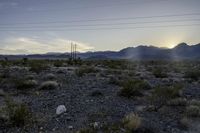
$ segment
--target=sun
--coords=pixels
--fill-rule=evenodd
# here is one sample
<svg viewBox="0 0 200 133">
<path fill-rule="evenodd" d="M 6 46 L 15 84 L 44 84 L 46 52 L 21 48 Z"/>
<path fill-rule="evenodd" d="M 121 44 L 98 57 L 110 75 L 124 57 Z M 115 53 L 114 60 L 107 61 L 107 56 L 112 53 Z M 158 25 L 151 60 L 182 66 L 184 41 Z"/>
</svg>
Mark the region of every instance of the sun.
<svg viewBox="0 0 200 133">
<path fill-rule="evenodd" d="M 169 41 L 166 43 L 166 47 L 170 48 L 174 48 L 178 43 L 179 45 L 179 41 L 177 41 L 171 40 L 173 41 Z"/>
</svg>

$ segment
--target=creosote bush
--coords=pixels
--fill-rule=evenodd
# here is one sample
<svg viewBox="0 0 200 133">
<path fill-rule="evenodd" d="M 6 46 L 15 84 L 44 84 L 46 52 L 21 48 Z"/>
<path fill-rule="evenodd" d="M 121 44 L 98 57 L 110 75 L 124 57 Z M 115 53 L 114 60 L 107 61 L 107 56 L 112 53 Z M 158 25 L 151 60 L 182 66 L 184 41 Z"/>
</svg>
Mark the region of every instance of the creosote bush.
<svg viewBox="0 0 200 133">
<path fill-rule="evenodd" d="M 163 72 L 165 71 L 161 68 L 157 68 L 153 70 L 153 75 L 157 78 L 166 78 L 168 76 L 166 72 Z"/>
<path fill-rule="evenodd" d="M 120 81 L 118 77 L 116 77 L 113 76 L 109 78 L 109 84 L 120 85 L 122 84 L 121 79 Z"/>
<path fill-rule="evenodd" d="M 127 80 L 129 81 L 125 81 L 123 85 L 123 88 L 120 90 L 119 95 L 121 96 L 128 97 L 128 98 L 136 96 L 140 96 L 142 95 L 142 91 L 146 89 L 150 89 L 151 87 L 146 81 L 140 80 Z"/>
<path fill-rule="evenodd" d="M 100 90 L 97 90 L 93 91 L 90 95 L 94 97 L 101 96 L 103 96 L 103 94 Z"/>
<path fill-rule="evenodd" d="M 48 65 L 47 67 L 48 62 L 42 61 L 33 61 L 29 63 L 30 69 L 30 71 L 37 73 L 37 74 L 49 68 Z"/>
<path fill-rule="evenodd" d="M 25 104 L 18 104 L 13 101 L 13 100 L 8 97 L 6 97 L 5 101 L 6 105 L 5 110 L 6 114 L 8 115 L 9 121 L 10 122 L 14 125 L 12 126 L 23 126 L 29 123 L 29 121 L 30 123 L 32 119 L 32 115 L 28 108 Z"/>
<path fill-rule="evenodd" d="M 195 105 L 188 105 L 190 106 L 186 107 L 186 115 L 192 117 L 199 117 L 200 115 L 200 107 Z"/>
<path fill-rule="evenodd" d="M 13 81 L 15 85 L 18 90 L 23 90 L 32 88 L 36 87 L 38 83 L 37 82 L 36 80 L 32 80 L 20 79 L 14 79 Z"/>
<path fill-rule="evenodd" d="M 124 128 L 129 130 L 134 131 L 140 128 L 141 126 L 142 121 L 140 117 L 136 114 L 135 113 L 131 113 L 127 115 L 126 115 L 122 121 L 122 122 L 124 126 Z"/>
<path fill-rule="evenodd" d="M 181 126 L 182 127 L 186 129 L 189 127 L 190 123 L 190 119 L 186 117 L 183 117 L 179 122 Z"/>
<path fill-rule="evenodd" d="M 193 79 L 191 80 L 197 81 L 200 77 L 200 70 L 189 70 L 185 72 L 184 78 Z"/>
<path fill-rule="evenodd" d="M 56 67 L 62 67 L 64 62 L 61 60 L 57 60 L 53 62 L 55 63 L 53 65 Z"/>
<path fill-rule="evenodd" d="M 93 67 L 87 66 L 83 66 L 75 70 L 76 75 L 80 77 L 81 77 L 88 73 L 95 73 L 99 71 Z"/>
<path fill-rule="evenodd" d="M 39 88 L 42 90 L 48 90 L 57 89 L 59 85 L 58 84 L 56 81 L 46 81 L 44 82 L 43 82 Z"/>
<path fill-rule="evenodd" d="M 159 86 L 155 87 L 151 97 L 152 102 L 154 102 L 160 105 L 166 104 L 169 100 L 177 98 L 181 96 L 181 91 L 182 93 L 183 86 L 179 84 L 175 84 L 177 85 L 167 86 Z M 176 100 L 175 102 L 177 102 Z"/>
<path fill-rule="evenodd" d="M 187 104 L 187 100 L 184 98 L 174 98 L 176 99 L 172 99 L 167 102 L 169 104 L 167 105 L 176 106 L 185 106 Z"/>
<path fill-rule="evenodd" d="M 192 99 L 193 100 L 189 101 L 189 104 L 192 105 L 199 106 L 200 108 L 200 100 Z"/>
</svg>

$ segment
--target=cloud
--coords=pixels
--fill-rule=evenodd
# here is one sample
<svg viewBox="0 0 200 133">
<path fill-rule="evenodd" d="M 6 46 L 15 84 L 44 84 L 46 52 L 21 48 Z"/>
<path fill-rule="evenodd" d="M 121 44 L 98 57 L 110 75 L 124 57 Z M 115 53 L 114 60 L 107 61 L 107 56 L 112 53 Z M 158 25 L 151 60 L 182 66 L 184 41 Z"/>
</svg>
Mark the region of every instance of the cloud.
<svg viewBox="0 0 200 133">
<path fill-rule="evenodd" d="M 15 54 L 24 53 L 25 54 L 29 52 L 27 51 L 22 49 L 10 50 L 4 49 L 0 49 L 0 54 Z"/>
<path fill-rule="evenodd" d="M 14 2 L 10 1 L 12 2 L 6 2 L 8 1 L 4 2 L 0 2 L 0 8 L 4 8 L 2 7 L 7 8 L 14 7 L 14 8 L 19 6 L 19 3 L 12 1 Z"/>
<path fill-rule="evenodd" d="M 88 51 L 94 49 L 94 47 L 93 47 L 88 44 L 76 41 L 60 38 L 51 39 L 47 40 L 41 40 L 37 38 L 29 38 L 23 37 L 19 37 L 17 38 L 9 38 L 5 39 L 1 45 L 0 54 L 40 54 L 50 52 L 69 52 L 71 49 L 71 43 L 77 44 L 77 51 L 79 52 L 83 52 Z"/>
</svg>

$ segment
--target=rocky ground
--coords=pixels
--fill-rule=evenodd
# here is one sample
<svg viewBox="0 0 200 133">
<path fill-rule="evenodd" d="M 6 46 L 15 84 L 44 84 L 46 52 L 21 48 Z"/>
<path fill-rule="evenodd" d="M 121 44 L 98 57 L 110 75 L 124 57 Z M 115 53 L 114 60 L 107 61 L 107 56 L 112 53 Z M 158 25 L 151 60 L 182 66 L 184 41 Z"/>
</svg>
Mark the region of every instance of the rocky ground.
<svg viewBox="0 0 200 133">
<path fill-rule="evenodd" d="M 111 67 L 104 64 L 85 64 L 76 66 L 70 65 L 64 65 L 57 67 L 49 64 L 48 68 L 39 72 L 26 65 L 23 66 L 19 65 L 0 66 L 0 132 L 4 133 L 25 132 L 71 133 L 75 132 L 84 133 L 132 133 L 190 133 L 200 133 L 200 83 L 199 74 L 197 73 L 190 77 L 185 77 L 186 70 L 199 70 L 200 64 L 195 62 L 192 67 L 187 62 L 179 65 L 181 63 L 165 63 L 161 64 L 141 63 L 136 62 L 134 65 L 128 64 L 126 68 L 120 67 Z M 154 94 L 158 94 L 154 91 L 157 86 L 167 87 L 175 84 L 181 84 L 182 88 L 176 97 L 167 98 L 161 105 L 159 100 L 152 100 Z M 142 89 L 138 93 L 130 96 L 120 95 L 120 91 L 127 86 L 123 84 L 130 80 L 144 81 L 151 87 Z M 16 103 L 16 108 L 21 104 L 26 105 L 26 111 L 20 110 L 18 114 L 13 118 L 10 112 L 18 110 L 12 108 Z M 56 114 L 56 110 L 59 105 L 64 105 L 65 109 L 60 114 Z M 123 122 L 127 115 L 132 114 L 138 117 L 130 117 L 127 124 Z M 162 72 L 154 72 L 154 69 L 160 69 L 162 65 Z M 158 99 L 166 96 L 161 92 Z M 31 113 L 31 117 L 23 116 Z M 13 105 L 10 110 L 9 105 Z M 132 88 L 137 87 L 133 85 Z"/>
</svg>

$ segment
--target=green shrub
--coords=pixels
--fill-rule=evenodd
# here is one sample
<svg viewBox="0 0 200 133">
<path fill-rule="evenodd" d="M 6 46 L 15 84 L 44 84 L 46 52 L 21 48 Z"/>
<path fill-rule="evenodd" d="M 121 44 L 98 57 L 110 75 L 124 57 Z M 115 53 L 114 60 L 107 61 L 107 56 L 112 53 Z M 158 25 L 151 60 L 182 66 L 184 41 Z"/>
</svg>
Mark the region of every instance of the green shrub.
<svg viewBox="0 0 200 133">
<path fill-rule="evenodd" d="M 189 118 L 185 117 L 184 116 L 181 120 L 180 118 L 180 122 L 179 122 L 181 127 L 184 127 L 182 128 L 187 129 L 190 125 L 191 122 Z"/>
<path fill-rule="evenodd" d="M 199 117 L 200 115 L 200 107 L 199 106 L 191 105 L 186 108 L 186 112 L 187 116 L 194 117 Z"/>
<path fill-rule="evenodd" d="M 38 81 L 33 80 L 19 79 L 14 79 L 13 81 L 15 85 L 15 87 L 19 90 L 23 90 L 36 87 L 38 83 L 36 82 Z"/>
<path fill-rule="evenodd" d="M 97 131 L 95 129 L 91 128 L 83 128 L 78 131 L 75 133 L 97 133 Z"/>
<path fill-rule="evenodd" d="M 157 78 L 166 78 L 168 76 L 166 72 L 164 72 L 162 68 L 155 68 L 157 69 L 153 70 L 153 75 Z"/>
<path fill-rule="evenodd" d="M 42 61 L 31 61 L 33 62 L 29 63 L 30 67 L 30 71 L 37 73 L 39 73 L 49 68 L 46 63 L 48 62 Z"/>
<path fill-rule="evenodd" d="M 185 106 L 187 104 L 187 100 L 183 98 L 177 98 L 170 100 L 166 103 L 168 103 L 168 105 L 175 106 Z"/>
<path fill-rule="evenodd" d="M 80 67 L 78 70 L 77 68 L 75 72 L 77 76 L 81 77 L 88 73 L 95 73 L 99 71 L 93 67 L 87 66 L 82 66 L 84 67 Z"/>
<path fill-rule="evenodd" d="M 103 96 L 103 94 L 100 90 L 96 90 L 92 92 L 91 95 L 91 96 L 95 97 L 99 96 Z"/>
<path fill-rule="evenodd" d="M 191 105 L 199 106 L 200 108 L 200 100 L 193 99 L 188 103 Z"/>
<path fill-rule="evenodd" d="M 59 60 L 56 61 L 55 60 L 53 65 L 56 67 L 62 67 L 63 65 L 63 61 Z"/>
<path fill-rule="evenodd" d="M 178 84 L 170 86 L 168 86 L 164 87 L 166 86 L 159 86 L 155 87 L 153 92 L 152 95 L 151 99 L 152 101 L 162 105 L 167 103 L 167 101 L 175 98 L 180 97 L 183 87 L 182 85 Z"/>
<path fill-rule="evenodd" d="M 23 126 L 27 124 L 31 121 L 32 117 L 31 113 L 26 105 L 22 104 L 13 103 L 15 102 L 11 99 L 7 97 L 5 101 L 6 103 L 6 107 L 5 109 L 7 114 L 9 118 L 9 121 L 15 126 Z"/>
<path fill-rule="evenodd" d="M 123 83 L 119 80 L 119 78 L 113 76 L 109 78 L 109 84 L 120 85 Z"/>
<path fill-rule="evenodd" d="M 1 61 L 1 66 L 4 68 L 11 66 L 10 65 L 9 61 L 3 60 L 5 61 Z"/>
<path fill-rule="evenodd" d="M 22 62 L 23 65 L 27 65 L 28 63 L 28 58 L 24 58 L 23 57 Z"/>
<path fill-rule="evenodd" d="M 147 82 L 140 80 L 129 80 L 125 82 L 124 81 L 123 88 L 120 90 L 119 95 L 122 96 L 127 97 L 129 98 L 135 96 L 140 96 L 142 95 L 142 91 L 145 89 L 150 89 L 151 87 Z"/>
<path fill-rule="evenodd" d="M 184 78 L 193 79 L 191 80 L 197 81 L 200 77 L 200 70 L 189 70 L 185 72 Z"/>
</svg>

